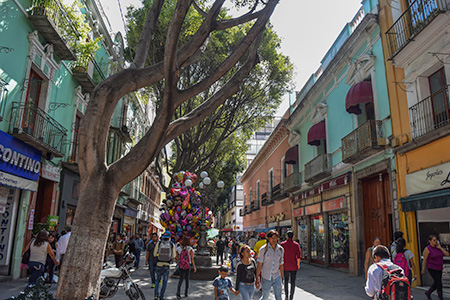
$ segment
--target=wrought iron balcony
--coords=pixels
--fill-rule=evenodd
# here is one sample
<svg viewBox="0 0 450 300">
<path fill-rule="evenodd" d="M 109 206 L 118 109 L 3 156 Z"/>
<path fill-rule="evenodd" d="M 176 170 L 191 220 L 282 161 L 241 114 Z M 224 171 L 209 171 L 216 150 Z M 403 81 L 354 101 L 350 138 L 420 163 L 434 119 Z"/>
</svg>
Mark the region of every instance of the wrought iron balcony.
<svg viewBox="0 0 450 300">
<path fill-rule="evenodd" d="M 9 128 L 9 133 L 19 139 L 39 150 L 48 157 L 52 155 L 56 157 L 64 157 L 64 142 L 67 137 L 67 130 L 59 123 L 44 111 L 32 103 L 24 104 L 13 102 L 11 113 L 11 120 Z"/>
<path fill-rule="evenodd" d="M 384 148 L 384 139 L 382 139 L 381 127 L 382 121 L 369 120 L 360 126 L 355 130 L 346 136 L 341 140 L 342 144 L 342 158 L 343 162 L 348 163 L 353 163 L 359 161 L 368 157 L 374 154 Z"/>
<path fill-rule="evenodd" d="M 284 192 L 287 193 L 291 193 L 296 191 L 300 189 L 301 187 L 302 182 L 301 173 L 299 172 L 293 172 L 285 178 L 284 183 Z"/>
<path fill-rule="evenodd" d="M 242 217 L 245 216 L 245 209 L 243 208 L 242 207 L 239 211 L 239 215 Z"/>
<path fill-rule="evenodd" d="M 255 201 L 251 201 L 250 204 L 250 210 L 251 212 L 255 210 Z"/>
<path fill-rule="evenodd" d="M 441 127 L 450 123 L 450 114 L 449 91 L 448 85 L 444 89 L 426 98 L 410 108 L 409 110 L 411 130 L 411 134 L 413 139 L 423 136 Z"/>
<path fill-rule="evenodd" d="M 329 154 L 321 154 L 306 164 L 305 165 L 305 182 L 310 183 L 312 183 L 316 181 L 327 177 L 330 176 L 331 172 L 331 167 L 330 158 Z"/>
<path fill-rule="evenodd" d="M 92 56 L 87 66 L 80 66 L 75 62 L 71 63 L 73 71 L 73 76 L 85 91 L 89 93 L 92 93 L 96 86 L 102 81 L 106 78 L 105 74 L 99 65 Z"/>
<path fill-rule="evenodd" d="M 59 0 L 33 0 L 29 19 L 30 21 L 47 42 L 53 45 L 55 54 L 62 60 L 75 60 L 76 58 L 75 54 L 69 46 L 71 43 L 73 46 L 81 35 L 77 30 L 62 4 Z"/>
<path fill-rule="evenodd" d="M 284 193 L 283 186 L 280 182 L 279 184 L 275 185 L 272 189 L 272 198 L 274 201 L 279 200 L 281 200 L 287 197 L 286 193 Z"/>
<path fill-rule="evenodd" d="M 121 192 L 127 195 L 129 199 L 135 200 L 137 202 L 141 203 L 145 203 L 145 199 L 140 195 L 142 194 L 140 191 L 136 186 L 135 181 L 133 180 L 127 184 L 122 188 Z"/>
<path fill-rule="evenodd" d="M 271 193 L 267 192 L 263 194 L 262 193 L 261 200 L 261 205 L 263 206 L 267 206 L 274 203 Z"/>
<path fill-rule="evenodd" d="M 260 199 L 256 199 L 255 202 L 255 206 L 254 211 L 256 211 L 260 209 Z"/>
<path fill-rule="evenodd" d="M 388 43 L 389 52 L 390 60 L 399 52 L 433 20 L 438 15 L 448 10 L 447 0 L 416 0 L 411 3 L 395 23 L 390 27 L 386 33 L 386 36 Z"/>
</svg>

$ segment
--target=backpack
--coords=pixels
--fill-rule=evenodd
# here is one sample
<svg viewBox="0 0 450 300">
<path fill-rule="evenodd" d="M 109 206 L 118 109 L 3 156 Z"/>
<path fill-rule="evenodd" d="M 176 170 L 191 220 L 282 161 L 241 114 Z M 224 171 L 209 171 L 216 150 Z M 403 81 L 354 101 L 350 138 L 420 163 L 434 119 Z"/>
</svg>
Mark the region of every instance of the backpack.
<svg viewBox="0 0 450 300">
<path fill-rule="evenodd" d="M 376 264 L 383 270 L 382 277 L 381 291 L 378 299 L 385 300 L 411 300 L 411 289 L 408 278 L 402 273 L 402 269 L 398 266 L 394 264 L 388 268 L 385 264 Z"/>
<path fill-rule="evenodd" d="M 159 242 L 158 253 L 158 261 L 165 262 L 169 262 L 169 264 L 172 260 L 172 252 L 173 254 L 172 248 L 173 246 L 171 242 L 167 241 L 161 241 L 163 242 Z"/>
<path fill-rule="evenodd" d="M 409 266 L 406 258 L 403 251 L 399 253 L 397 253 L 393 261 L 394 264 L 402 268 L 406 277 L 409 275 Z"/>
<path fill-rule="evenodd" d="M 183 248 L 185 249 L 182 249 L 179 257 L 179 265 L 180 269 L 186 270 L 190 269 L 190 257 L 189 252 L 187 248 Z"/>
</svg>

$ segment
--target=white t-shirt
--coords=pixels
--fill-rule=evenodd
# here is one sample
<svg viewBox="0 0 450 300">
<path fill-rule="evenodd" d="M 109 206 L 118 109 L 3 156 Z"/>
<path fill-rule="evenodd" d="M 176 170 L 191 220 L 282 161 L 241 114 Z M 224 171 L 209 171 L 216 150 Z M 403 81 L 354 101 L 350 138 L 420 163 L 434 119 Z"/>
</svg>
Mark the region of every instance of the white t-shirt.
<svg viewBox="0 0 450 300">
<path fill-rule="evenodd" d="M 408 266 L 411 270 L 410 260 L 414 257 L 414 254 L 409 250 L 405 250 L 404 255 L 406 260 L 407 260 Z M 395 257 L 397 253 L 398 252 L 394 251 L 392 256 L 392 260 L 394 260 Z"/>
</svg>

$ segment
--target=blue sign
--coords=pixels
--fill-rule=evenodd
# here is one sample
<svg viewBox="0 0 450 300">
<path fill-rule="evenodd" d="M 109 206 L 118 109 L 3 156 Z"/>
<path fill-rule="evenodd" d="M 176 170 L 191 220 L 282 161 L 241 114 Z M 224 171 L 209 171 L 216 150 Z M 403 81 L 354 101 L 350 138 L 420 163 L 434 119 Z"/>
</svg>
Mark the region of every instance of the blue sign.
<svg viewBox="0 0 450 300">
<path fill-rule="evenodd" d="M 41 157 L 42 155 L 40 151 L 2 131 L 0 131 L 0 171 L 1 171 L 35 181 L 39 181 L 39 175 L 41 167 Z"/>
</svg>

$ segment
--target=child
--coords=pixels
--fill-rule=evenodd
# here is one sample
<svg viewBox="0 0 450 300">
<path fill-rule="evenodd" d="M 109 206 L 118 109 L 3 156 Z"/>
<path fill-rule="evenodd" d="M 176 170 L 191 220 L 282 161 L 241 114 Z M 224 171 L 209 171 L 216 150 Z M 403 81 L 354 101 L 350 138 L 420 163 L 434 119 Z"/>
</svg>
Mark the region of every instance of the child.
<svg viewBox="0 0 450 300">
<path fill-rule="evenodd" d="M 222 265 L 219 270 L 219 272 L 220 276 L 216 277 L 214 280 L 213 284 L 214 288 L 215 300 L 229 300 L 228 291 L 227 289 L 231 290 L 236 296 L 240 293 L 232 287 L 231 279 L 225 277 L 228 275 L 228 267 L 224 265 Z"/>
</svg>

